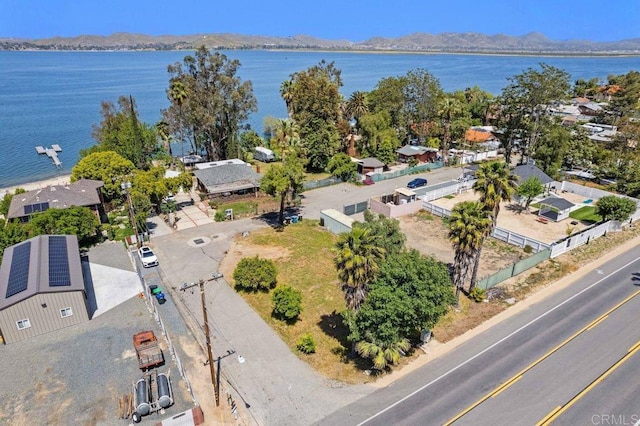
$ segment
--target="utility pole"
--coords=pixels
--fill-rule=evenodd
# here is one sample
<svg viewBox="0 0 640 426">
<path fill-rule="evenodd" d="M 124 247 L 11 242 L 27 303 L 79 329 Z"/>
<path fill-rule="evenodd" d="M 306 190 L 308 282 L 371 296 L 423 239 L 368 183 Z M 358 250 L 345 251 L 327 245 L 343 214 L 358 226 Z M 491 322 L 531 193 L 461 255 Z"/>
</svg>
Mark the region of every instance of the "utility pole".
<svg viewBox="0 0 640 426">
<path fill-rule="evenodd" d="M 137 222 L 135 215 L 135 213 L 130 195 L 131 182 L 122 182 L 121 187 L 124 191 L 126 195 L 130 219 L 134 228 L 134 231 L 136 235 L 136 245 L 139 249 L 141 247 L 140 236 L 138 229 Z"/>
<path fill-rule="evenodd" d="M 199 280 L 199 284 L 201 295 L 205 335 L 211 378 L 214 389 L 215 400 L 216 406 L 219 406 L 219 391 L 217 379 L 213 357 L 207 313 L 206 304 L 205 291 L 204 286 L 205 282 L 216 280 L 223 277 L 223 274 L 219 273 L 214 273 L 211 278 L 207 280 L 201 279 Z"/>
</svg>

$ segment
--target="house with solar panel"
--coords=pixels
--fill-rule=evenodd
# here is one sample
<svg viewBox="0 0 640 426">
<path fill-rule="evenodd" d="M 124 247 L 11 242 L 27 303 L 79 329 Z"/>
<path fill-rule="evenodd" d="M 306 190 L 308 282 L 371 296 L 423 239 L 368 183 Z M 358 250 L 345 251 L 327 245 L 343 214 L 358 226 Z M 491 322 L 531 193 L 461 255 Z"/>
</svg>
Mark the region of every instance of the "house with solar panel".
<svg viewBox="0 0 640 426">
<path fill-rule="evenodd" d="M 93 211 L 99 219 L 105 215 L 101 190 L 104 185 L 102 181 L 86 179 L 82 179 L 73 183 L 65 185 L 53 185 L 19 194 L 14 195 L 11 201 L 7 216 L 7 220 L 18 220 L 22 222 L 28 222 L 33 214 L 53 208 L 63 209 L 71 207 L 86 207 Z"/>
<path fill-rule="evenodd" d="M 89 315 L 77 238 L 73 235 L 41 235 L 22 242 L 5 249 L 0 267 L 0 333 L 5 343 L 13 343 L 89 320 Z"/>
</svg>

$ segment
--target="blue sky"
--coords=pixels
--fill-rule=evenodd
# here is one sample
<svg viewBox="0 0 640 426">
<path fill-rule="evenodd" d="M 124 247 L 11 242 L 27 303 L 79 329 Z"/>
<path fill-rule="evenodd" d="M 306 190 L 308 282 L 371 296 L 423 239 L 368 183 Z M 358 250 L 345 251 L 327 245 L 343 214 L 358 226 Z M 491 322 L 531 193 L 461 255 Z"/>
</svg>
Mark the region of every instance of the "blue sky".
<svg viewBox="0 0 640 426">
<path fill-rule="evenodd" d="M 555 40 L 584 39 L 596 41 L 610 41 L 640 37 L 640 0 L 529 0 L 354 0 L 350 1 L 326 0 L 311 2 L 303 0 L 217 0 L 170 0 L 0 0 L 0 37 L 35 38 L 89 34 L 107 35 L 116 32 L 132 32 L 156 35 L 166 34 L 225 33 L 283 36 L 302 34 L 328 39 L 345 39 L 353 41 L 363 41 L 373 36 L 396 37 L 416 32 L 434 33 L 451 32 L 479 32 L 490 34 L 522 35 L 532 31 L 540 32 Z"/>
</svg>

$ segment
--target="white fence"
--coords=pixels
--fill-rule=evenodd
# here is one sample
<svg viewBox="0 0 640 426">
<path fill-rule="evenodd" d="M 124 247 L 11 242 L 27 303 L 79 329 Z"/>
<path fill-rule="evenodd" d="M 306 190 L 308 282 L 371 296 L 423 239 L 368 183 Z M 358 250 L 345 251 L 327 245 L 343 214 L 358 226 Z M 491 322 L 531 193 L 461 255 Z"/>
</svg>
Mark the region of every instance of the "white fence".
<svg viewBox="0 0 640 426">
<path fill-rule="evenodd" d="M 607 231 L 612 231 L 616 229 L 609 229 L 613 223 L 611 220 L 595 227 L 584 230 L 580 233 L 576 234 L 557 242 L 552 245 L 550 258 L 553 258 L 584 244 L 588 243 L 592 240 L 605 235 Z"/>
<path fill-rule="evenodd" d="M 523 248 L 528 246 L 532 247 L 534 254 L 552 247 L 550 244 L 544 243 L 521 234 L 516 233 L 502 228 L 496 227 L 493 231 L 492 236 L 497 239 L 507 243 L 513 245 Z"/>
<path fill-rule="evenodd" d="M 475 181 L 476 180 L 470 180 L 465 182 L 461 182 L 453 181 L 446 185 L 444 184 L 437 185 L 432 189 L 427 191 L 422 198 L 425 201 L 432 201 L 437 199 L 442 198 L 448 195 L 455 194 L 471 189 Z"/>
<path fill-rule="evenodd" d="M 516 246 L 523 248 L 527 245 L 531 247 L 535 253 L 542 251 L 551 247 L 551 245 L 502 228 L 495 227 L 491 236 L 497 239 Z M 424 199 L 422 205 L 423 209 L 439 217 L 447 217 L 451 215 L 451 211 L 442 207 L 432 204 L 425 200 Z"/>
</svg>

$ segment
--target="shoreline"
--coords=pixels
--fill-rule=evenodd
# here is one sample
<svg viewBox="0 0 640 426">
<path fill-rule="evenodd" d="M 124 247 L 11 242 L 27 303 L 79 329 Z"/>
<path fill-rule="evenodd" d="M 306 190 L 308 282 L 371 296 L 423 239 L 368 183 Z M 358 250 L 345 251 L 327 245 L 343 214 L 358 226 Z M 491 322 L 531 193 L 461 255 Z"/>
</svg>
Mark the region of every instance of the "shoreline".
<svg viewBox="0 0 640 426">
<path fill-rule="evenodd" d="M 618 51 L 614 52 L 600 51 L 583 52 L 561 51 L 526 51 L 492 50 L 424 49 L 386 49 L 382 48 L 376 49 L 352 49 L 341 47 L 332 48 L 328 47 L 302 47 L 298 48 L 290 47 L 263 47 L 243 48 L 228 46 L 209 49 L 216 51 L 236 51 L 240 50 L 255 51 L 290 52 L 313 52 L 366 54 L 445 55 L 497 56 L 540 57 L 583 58 L 613 58 L 640 57 L 640 51 Z M 76 49 L 37 48 L 33 47 L 21 49 L 0 49 L 3 52 L 76 52 L 99 53 L 156 52 L 164 51 L 179 52 L 188 52 L 193 51 L 197 48 L 162 49 L 156 48 L 102 48 L 96 46 Z"/>
<path fill-rule="evenodd" d="M 53 185 L 65 185 L 70 183 L 71 174 L 66 174 L 51 178 L 35 181 L 25 183 L 6 187 L 0 187 L 0 199 L 5 197 L 4 196 L 9 193 L 14 193 L 17 188 L 21 188 L 27 191 L 31 191 Z"/>
</svg>

